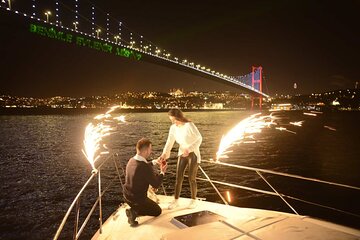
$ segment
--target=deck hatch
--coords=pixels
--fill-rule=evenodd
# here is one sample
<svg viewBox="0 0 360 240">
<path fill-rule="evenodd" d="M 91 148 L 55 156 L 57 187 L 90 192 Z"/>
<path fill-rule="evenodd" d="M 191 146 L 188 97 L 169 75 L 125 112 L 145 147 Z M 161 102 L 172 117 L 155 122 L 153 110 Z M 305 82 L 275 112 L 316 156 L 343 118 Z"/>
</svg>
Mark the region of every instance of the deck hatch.
<svg viewBox="0 0 360 240">
<path fill-rule="evenodd" d="M 200 211 L 187 214 L 183 215 L 175 216 L 171 221 L 173 224 L 180 228 L 184 228 L 196 226 L 209 223 L 216 222 L 221 220 L 225 220 L 225 217 L 222 216 L 217 214 L 210 211 L 204 210 L 206 211 Z"/>
</svg>

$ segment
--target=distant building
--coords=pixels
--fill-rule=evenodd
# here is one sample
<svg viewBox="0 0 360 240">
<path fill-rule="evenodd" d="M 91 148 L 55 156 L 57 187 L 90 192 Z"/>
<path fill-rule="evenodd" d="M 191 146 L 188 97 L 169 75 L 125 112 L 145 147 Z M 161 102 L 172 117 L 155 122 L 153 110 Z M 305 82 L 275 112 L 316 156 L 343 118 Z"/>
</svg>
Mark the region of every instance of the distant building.
<svg viewBox="0 0 360 240">
<path fill-rule="evenodd" d="M 184 90 L 182 89 L 183 90 L 177 89 L 170 89 L 170 90 L 169 94 L 174 97 L 183 97 L 184 95 Z"/>
<path fill-rule="evenodd" d="M 149 98 L 147 99 L 155 98 L 155 95 L 153 93 L 149 93 L 145 95 L 144 98 Z"/>
<path fill-rule="evenodd" d="M 272 104 L 271 106 L 271 110 L 292 110 L 293 108 L 292 104 L 288 103 L 280 103 L 276 104 Z"/>
<path fill-rule="evenodd" d="M 222 109 L 224 108 L 223 103 L 204 103 L 204 109 Z"/>
</svg>

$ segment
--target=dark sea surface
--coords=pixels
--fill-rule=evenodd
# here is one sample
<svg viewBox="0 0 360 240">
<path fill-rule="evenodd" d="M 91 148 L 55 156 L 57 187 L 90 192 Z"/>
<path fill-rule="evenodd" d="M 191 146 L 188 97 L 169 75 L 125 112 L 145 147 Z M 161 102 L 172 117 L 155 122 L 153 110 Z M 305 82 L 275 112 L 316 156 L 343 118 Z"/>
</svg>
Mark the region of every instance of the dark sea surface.
<svg viewBox="0 0 360 240">
<path fill-rule="evenodd" d="M 0 116 L 0 210 L 0 239 L 52 239 L 65 213 L 76 195 L 91 174 L 91 168 L 81 151 L 85 126 L 93 119 L 94 114 L 71 115 Z M 314 116 L 307 116 L 300 112 L 276 112 L 278 127 L 283 126 L 297 134 L 277 130 L 273 127 L 265 129 L 260 133 L 255 135 L 256 143 L 240 144 L 231 148 L 232 152 L 224 162 L 294 174 L 360 187 L 360 112 L 328 112 Z M 153 157 L 159 157 L 166 140 L 170 124 L 166 113 L 127 113 L 127 123 L 118 126 L 118 132 L 105 140 L 109 145 L 112 153 L 117 153 L 115 159 L 120 166 L 125 166 L 127 160 L 135 154 L 135 143 L 142 137 L 150 138 L 153 143 Z M 360 191 L 267 174 L 263 175 L 280 193 L 360 215 Z M 194 122 L 202 134 L 203 140 L 201 147 L 202 159 L 214 158 L 222 136 L 240 121 L 254 113 L 253 112 L 227 111 L 225 112 L 187 112 L 186 116 Z M 272 191 L 256 173 L 207 163 L 203 162 L 202 166 L 211 179 Z M 232 205 L 291 212 L 285 203 L 278 197 L 217 185 L 221 193 L 230 191 L 232 198 Z M 360 228 L 360 218 L 289 199 L 289 203 L 302 215 L 308 215 L 349 226 Z M 103 199 L 103 221 L 122 203 L 121 190 L 117 181 L 106 193 Z M 97 197 L 97 182 L 93 181 L 81 199 L 80 212 L 80 221 L 84 219 Z M 221 203 L 220 199 L 209 183 L 198 181 L 198 197 Z M 173 194 L 175 165 L 177 149 L 175 145 L 164 185 L 168 194 Z M 102 173 L 102 186 L 106 186 L 116 175 L 112 158 L 104 166 Z M 98 208 L 85 230 L 82 239 L 89 239 L 98 230 Z M 72 213 L 60 239 L 71 239 L 75 215 Z M 187 179 L 185 179 L 181 196 L 190 197 Z M 288 122 L 305 120 L 302 127 L 292 126 Z M 198 177 L 203 177 L 202 173 L 198 170 Z M 334 131 L 323 126 L 331 127 Z"/>
</svg>

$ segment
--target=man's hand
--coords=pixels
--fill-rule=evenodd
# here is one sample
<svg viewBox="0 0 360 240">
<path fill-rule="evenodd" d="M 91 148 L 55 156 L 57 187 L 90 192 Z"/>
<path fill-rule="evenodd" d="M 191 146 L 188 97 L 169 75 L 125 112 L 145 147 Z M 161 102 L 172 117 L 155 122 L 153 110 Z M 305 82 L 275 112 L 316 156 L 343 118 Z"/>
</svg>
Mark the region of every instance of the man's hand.
<svg viewBox="0 0 360 240">
<path fill-rule="evenodd" d="M 161 165 L 162 161 L 160 157 L 154 160 L 154 161 L 156 164 Z"/>
<path fill-rule="evenodd" d="M 161 165 L 162 163 L 162 161 L 160 157 L 159 158 L 152 160 L 152 164 L 155 165 Z"/>
<path fill-rule="evenodd" d="M 151 191 L 153 191 L 155 193 L 159 190 L 155 188 L 154 188 L 151 186 L 150 185 L 148 190 Z"/>
</svg>

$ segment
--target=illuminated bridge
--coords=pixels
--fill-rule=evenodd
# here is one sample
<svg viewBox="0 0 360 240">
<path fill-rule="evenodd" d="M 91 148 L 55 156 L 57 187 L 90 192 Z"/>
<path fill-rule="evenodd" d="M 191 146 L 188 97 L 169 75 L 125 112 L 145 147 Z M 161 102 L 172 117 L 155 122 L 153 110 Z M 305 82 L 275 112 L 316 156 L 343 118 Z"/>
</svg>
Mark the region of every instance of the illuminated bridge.
<svg viewBox="0 0 360 240">
<path fill-rule="evenodd" d="M 168 51 L 147 40 L 144 36 L 133 31 L 122 22 L 113 17 L 88 1 L 73 0 L 61 1 L 57 0 L 47 1 L 30 0 L 26 1 L 21 1 L 1 0 L 0 5 L 1 14 L 7 11 L 10 14 L 16 14 L 25 18 L 28 23 L 27 28 L 30 33 L 81 47 L 88 48 L 123 57 L 151 62 L 200 76 L 225 84 L 238 88 L 254 97 L 259 97 L 261 107 L 261 98 L 269 96 L 262 91 L 262 66 L 252 67 L 252 72 L 246 75 L 234 77 L 199 64 L 187 59 L 184 59 L 174 56 Z"/>
</svg>

